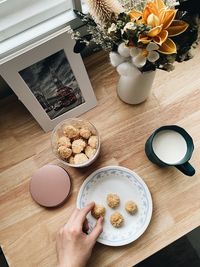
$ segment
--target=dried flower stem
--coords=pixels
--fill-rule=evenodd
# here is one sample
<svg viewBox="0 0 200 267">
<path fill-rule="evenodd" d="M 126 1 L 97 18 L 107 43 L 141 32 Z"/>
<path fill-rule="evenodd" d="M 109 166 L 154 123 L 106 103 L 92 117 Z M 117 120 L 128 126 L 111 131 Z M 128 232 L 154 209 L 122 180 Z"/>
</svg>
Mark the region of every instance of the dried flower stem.
<svg viewBox="0 0 200 267">
<path fill-rule="evenodd" d="M 113 13 L 116 15 L 117 15 L 125 10 L 123 8 L 121 5 L 118 1 L 108 0 L 86 0 L 87 3 L 89 7 L 89 11 L 91 15 L 97 24 L 103 25 L 109 21 Z"/>
</svg>

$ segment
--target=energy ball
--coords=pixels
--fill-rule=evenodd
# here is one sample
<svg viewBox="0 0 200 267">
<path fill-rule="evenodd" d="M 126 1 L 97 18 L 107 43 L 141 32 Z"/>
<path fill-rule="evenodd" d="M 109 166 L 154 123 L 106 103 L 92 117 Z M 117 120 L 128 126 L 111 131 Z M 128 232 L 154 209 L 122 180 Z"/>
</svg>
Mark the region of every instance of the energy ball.
<svg viewBox="0 0 200 267">
<path fill-rule="evenodd" d="M 65 136 L 63 136 L 59 138 L 58 141 L 58 147 L 61 146 L 65 146 L 69 148 L 71 147 L 71 143 L 69 138 Z"/>
<path fill-rule="evenodd" d="M 96 149 L 95 149 L 90 146 L 86 146 L 85 151 L 85 153 L 88 158 L 92 158 L 96 151 Z"/>
<path fill-rule="evenodd" d="M 98 137 L 96 136 L 91 136 L 88 141 L 88 145 L 89 145 L 93 148 L 97 148 L 98 142 Z"/>
<path fill-rule="evenodd" d="M 124 219 L 122 215 L 118 212 L 114 212 L 111 216 L 110 218 L 110 222 L 112 225 L 113 226 L 117 228 L 121 227 L 124 221 Z"/>
<path fill-rule="evenodd" d="M 95 205 L 91 211 L 91 215 L 96 219 L 99 219 L 100 217 L 104 217 L 105 215 L 106 210 L 105 207 L 99 204 L 95 204 Z"/>
<path fill-rule="evenodd" d="M 72 149 L 73 153 L 77 154 L 82 152 L 84 149 L 86 145 L 86 142 L 82 139 L 78 139 L 72 142 Z"/>
<path fill-rule="evenodd" d="M 125 209 L 128 213 L 132 215 L 136 213 L 137 211 L 137 206 L 135 202 L 131 201 L 127 201 L 125 204 Z"/>
<path fill-rule="evenodd" d="M 72 150 L 69 148 L 65 146 L 61 146 L 58 148 L 58 152 L 61 158 L 66 159 L 70 157 L 72 153 Z"/>
<path fill-rule="evenodd" d="M 64 135 L 69 138 L 77 138 L 75 137 L 79 136 L 79 130 L 73 126 L 71 125 L 66 125 L 68 126 L 64 126 L 63 131 Z"/>
<path fill-rule="evenodd" d="M 80 136 L 86 139 L 90 139 L 88 138 L 90 137 L 92 133 L 91 132 L 88 128 L 84 127 L 86 128 L 81 128 L 80 131 Z"/>
<path fill-rule="evenodd" d="M 108 194 L 107 197 L 107 203 L 109 207 L 114 208 L 118 207 L 120 203 L 120 199 L 118 195 L 116 194 Z"/>
<path fill-rule="evenodd" d="M 72 156 L 70 156 L 68 160 L 69 163 L 71 164 L 75 164 L 74 161 L 74 157 Z"/>
<path fill-rule="evenodd" d="M 79 164 L 83 163 L 88 160 L 87 156 L 83 153 L 78 153 L 80 154 L 76 154 L 74 157 L 74 164 Z"/>
</svg>

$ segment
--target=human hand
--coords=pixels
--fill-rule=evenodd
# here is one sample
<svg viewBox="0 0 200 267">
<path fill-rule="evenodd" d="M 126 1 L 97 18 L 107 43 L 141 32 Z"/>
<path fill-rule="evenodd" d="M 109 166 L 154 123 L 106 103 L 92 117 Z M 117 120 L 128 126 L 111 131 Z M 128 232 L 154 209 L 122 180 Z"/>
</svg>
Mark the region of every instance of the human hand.
<svg viewBox="0 0 200 267">
<path fill-rule="evenodd" d="M 85 267 L 85 266 L 91 255 L 94 246 L 98 237 L 103 230 L 103 217 L 99 218 L 97 222 L 95 227 L 89 235 L 83 232 L 84 227 L 88 229 L 86 215 L 91 211 L 95 204 L 96 203 L 89 203 L 85 208 L 81 209 L 76 208 L 69 219 L 67 223 L 60 230 L 57 236 L 56 244 L 59 267 Z"/>
</svg>

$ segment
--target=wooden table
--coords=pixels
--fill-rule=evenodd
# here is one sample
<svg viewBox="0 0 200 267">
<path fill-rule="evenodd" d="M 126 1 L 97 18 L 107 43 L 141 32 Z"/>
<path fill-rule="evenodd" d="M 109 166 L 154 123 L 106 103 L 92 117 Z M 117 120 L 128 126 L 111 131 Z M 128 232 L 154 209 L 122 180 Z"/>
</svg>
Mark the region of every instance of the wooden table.
<svg viewBox="0 0 200 267">
<path fill-rule="evenodd" d="M 0 110 L 1 122 L 0 139 L 1 165 L 0 192 L 0 242 L 9 264 L 14 267 L 52 267 L 56 267 L 55 235 L 57 231 L 66 221 L 74 208 L 78 191 L 82 183 L 88 175 L 98 168 L 109 165 L 121 165 L 137 172 L 144 180 L 152 193 L 153 203 L 153 214 L 151 222 L 145 233 L 136 241 L 126 246 L 120 247 L 108 247 L 97 243 L 88 267 L 101 267 L 105 266 L 124 267 L 132 266 L 146 258 L 196 227 L 200 225 L 200 158 L 200 56 L 200 46 L 196 51 L 196 56 L 192 60 L 176 65 L 175 71 L 168 73 L 161 71 L 157 71 L 152 94 L 145 103 L 135 106 L 128 105 L 120 101 L 116 94 L 116 84 L 118 80 L 118 75 L 108 62 L 108 56 L 101 52 L 87 59 L 86 64 L 88 71 L 98 102 L 98 106 L 80 117 L 90 120 L 99 130 L 103 142 L 99 159 L 90 167 L 81 170 L 67 168 L 73 183 L 72 193 L 67 203 L 58 209 L 49 210 L 38 206 L 32 199 L 29 193 L 29 185 L 30 177 L 36 169 L 48 163 L 59 164 L 52 153 L 50 143 L 50 133 L 45 134 L 23 105 L 15 99 L 10 101 L 2 101 Z M 192 177 L 187 177 L 174 168 L 160 168 L 149 162 L 144 153 L 144 144 L 149 135 L 158 127 L 167 124 L 176 124 L 185 128 L 193 137 L 195 148 L 191 162 L 196 169 L 196 175 Z"/>
</svg>

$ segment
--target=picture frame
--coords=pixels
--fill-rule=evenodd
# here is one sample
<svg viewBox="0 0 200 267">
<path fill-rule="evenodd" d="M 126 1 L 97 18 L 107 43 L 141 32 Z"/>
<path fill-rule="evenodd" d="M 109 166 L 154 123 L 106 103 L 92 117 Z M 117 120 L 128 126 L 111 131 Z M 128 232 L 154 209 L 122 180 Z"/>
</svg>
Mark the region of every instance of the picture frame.
<svg viewBox="0 0 200 267">
<path fill-rule="evenodd" d="M 68 27 L 62 29 L 14 54 L 0 61 L 0 74 L 3 78 L 41 126 L 45 132 L 52 130 L 59 122 L 65 119 L 78 116 L 93 108 L 98 104 L 81 57 L 80 55 L 73 52 L 75 41 L 71 39 L 71 36 L 68 32 Z"/>
</svg>

